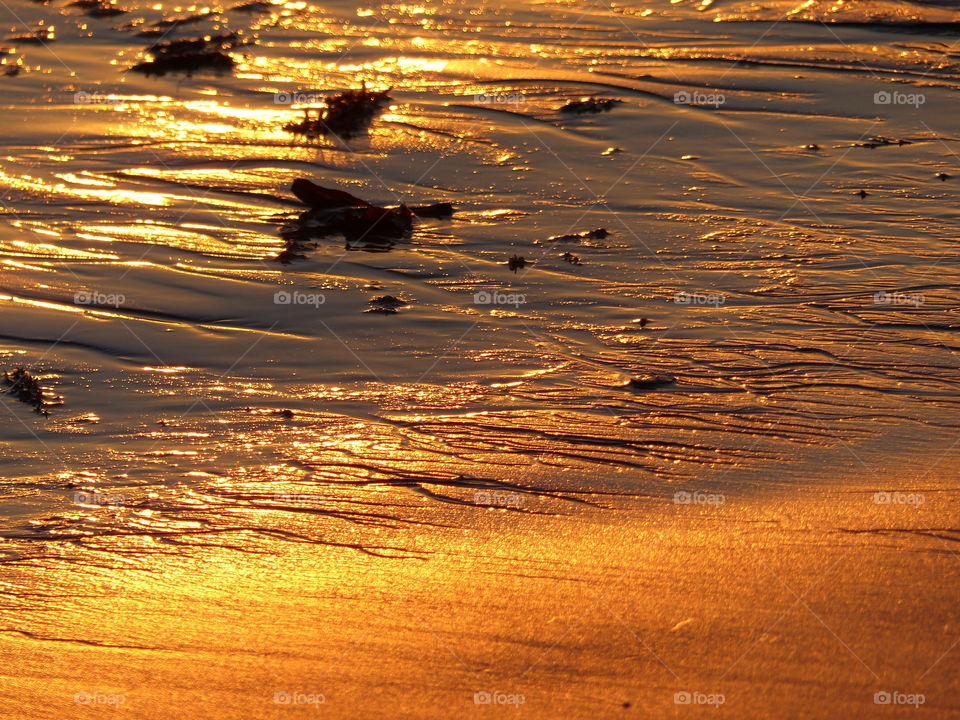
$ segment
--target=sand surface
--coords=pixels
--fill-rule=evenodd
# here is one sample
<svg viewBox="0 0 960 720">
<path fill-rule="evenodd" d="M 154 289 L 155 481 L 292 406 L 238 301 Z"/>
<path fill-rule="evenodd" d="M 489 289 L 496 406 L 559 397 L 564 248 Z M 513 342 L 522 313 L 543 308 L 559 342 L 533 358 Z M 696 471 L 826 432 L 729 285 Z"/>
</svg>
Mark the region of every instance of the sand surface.
<svg viewBox="0 0 960 720">
<path fill-rule="evenodd" d="M 948 3 L 490 3 L 274 5 L 259 12 L 130 2 L 118 16 L 92 17 L 67 3 L 14 0 L 0 9 L 9 36 L 0 42 L 0 364 L 28 368 L 63 402 L 42 416 L 5 394 L 0 404 L 0 717 L 83 718 L 114 712 L 135 718 L 452 717 L 503 713 L 541 717 L 960 717 L 957 556 L 958 258 L 955 7 Z M 380 204 L 453 202 L 454 218 L 417 220 L 412 236 L 395 243 L 317 237 L 290 265 L 275 261 L 303 209 L 289 188 L 301 176 Z M 394 98 L 366 134 L 345 142 L 303 140 L 283 130 L 304 104 L 364 82 Z M 156 42 L 240 31 L 231 73 L 154 78 L 128 72 Z M 623 100 L 608 113 L 569 115 L 560 106 L 587 95 Z M 383 294 L 408 303 L 394 314 L 364 312 Z M 604 228 L 607 234 L 549 239 Z"/>
</svg>

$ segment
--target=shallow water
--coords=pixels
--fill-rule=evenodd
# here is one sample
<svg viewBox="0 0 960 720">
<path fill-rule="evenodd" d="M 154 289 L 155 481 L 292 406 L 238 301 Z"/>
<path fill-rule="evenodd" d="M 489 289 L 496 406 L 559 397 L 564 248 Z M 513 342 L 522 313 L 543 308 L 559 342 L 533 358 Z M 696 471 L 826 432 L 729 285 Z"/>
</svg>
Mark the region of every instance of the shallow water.
<svg viewBox="0 0 960 720">
<path fill-rule="evenodd" d="M 4 398 L 3 554 L 14 565 L 51 557 L 83 566 L 137 564 L 150 554 L 256 548 L 280 541 L 323 543 L 394 558 L 420 554 L 422 534 L 465 523 L 484 507 L 558 515 L 701 487 L 750 496 L 823 477 L 860 482 L 925 448 L 947 450 L 956 435 L 958 260 L 955 10 L 951 4 L 663 2 L 607 7 L 586 3 L 286 4 L 256 14 L 219 7 L 125 4 L 122 16 L 95 19 L 65 4 L 16 1 L 0 10 L 12 37 L 53 25 L 55 39 L 37 45 L 6 39 L 0 83 L 3 124 L 0 209 L 0 352 L 5 368 L 28 367 L 64 399 L 46 418 Z M 285 247 L 279 231 L 303 210 L 288 189 L 297 176 L 347 190 L 378 204 L 452 202 L 458 209 L 452 220 L 420 220 L 408 242 L 354 247 L 330 237 L 288 266 L 272 259 Z M 362 83 L 391 90 L 392 104 L 365 136 L 345 142 L 307 141 L 283 131 L 305 101 Z M 156 41 L 241 31 L 232 74 L 146 78 L 128 71 Z M 568 116 L 557 111 L 566 101 L 593 94 L 624 100 L 607 114 Z M 410 302 L 395 315 L 367 313 L 369 299 L 388 293 Z M 175 16 L 191 19 L 149 38 L 136 33 Z M 607 238 L 548 240 L 604 226 Z M 628 380 L 652 375 L 673 383 L 629 388 Z M 532 262 L 514 274 L 506 262 L 515 253 Z"/>
</svg>

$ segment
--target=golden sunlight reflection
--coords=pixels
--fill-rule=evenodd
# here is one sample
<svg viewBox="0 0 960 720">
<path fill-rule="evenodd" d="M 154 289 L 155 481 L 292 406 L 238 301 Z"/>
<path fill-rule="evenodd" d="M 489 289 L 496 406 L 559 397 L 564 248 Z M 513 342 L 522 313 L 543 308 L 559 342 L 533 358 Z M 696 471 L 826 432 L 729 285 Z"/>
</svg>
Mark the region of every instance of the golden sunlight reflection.
<svg viewBox="0 0 960 720">
<path fill-rule="evenodd" d="M 930 688 L 930 711 L 952 707 L 950 637 L 958 585 L 938 562 L 955 533 L 956 490 L 947 456 L 933 475 L 917 470 L 956 440 L 957 214 L 960 142 L 949 121 L 960 83 L 945 37 L 957 23 L 951 2 L 894 0 L 675 0 L 607 5 L 579 0 L 517 2 L 238 0 L 217 4 L 152 0 L 2 0 L 7 39 L 1 43 L 0 224 L 0 465 L 0 717 L 23 718 L 374 718 L 434 720 L 496 714 L 503 695 L 531 718 L 672 717 L 686 689 L 730 694 L 729 712 L 745 717 L 871 717 L 875 687 Z M 817 619 L 763 569 L 790 572 Z M 876 501 L 895 488 L 929 495 L 925 506 Z M 294 707 L 299 692 L 324 694 L 323 708 Z M 877 102 L 915 88 L 914 105 Z M 803 187 L 816 218 L 788 196 Z"/>
</svg>

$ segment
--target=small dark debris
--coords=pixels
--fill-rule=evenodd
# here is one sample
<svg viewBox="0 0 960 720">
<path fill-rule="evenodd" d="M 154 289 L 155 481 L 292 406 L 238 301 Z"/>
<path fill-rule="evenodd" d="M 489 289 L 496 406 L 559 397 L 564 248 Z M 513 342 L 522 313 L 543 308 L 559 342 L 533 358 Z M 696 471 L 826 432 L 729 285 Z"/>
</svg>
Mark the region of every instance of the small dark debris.
<svg viewBox="0 0 960 720">
<path fill-rule="evenodd" d="M 566 252 L 561 255 L 562 259 L 573 265 L 583 265 L 580 257 L 569 252 Z"/>
<path fill-rule="evenodd" d="M 189 76 L 196 72 L 205 72 L 226 73 L 232 71 L 235 65 L 233 58 L 219 50 L 204 51 L 156 56 L 154 60 L 140 63 L 132 67 L 132 71 L 142 73 L 148 76 L 161 76 L 171 73 L 183 73 Z"/>
<path fill-rule="evenodd" d="M 454 212 L 454 206 L 450 203 L 437 203 L 432 205 L 422 206 L 409 206 L 410 211 L 415 215 L 419 217 L 428 218 L 442 219 L 451 217 Z"/>
<path fill-rule="evenodd" d="M 520 269 L 524 268 L 527 265 L 532 263 L 523 257 L 514 254 L 507 262 L 509 269 L 515 273 Z"/>
<path fill-rule="evenodd" d="M 865 190 L 862 189 L 857 193 L 861 199 L 865 198 L 870 194 L 865 191 Z"/>
<path fill-rule="evenodd" d="M 675 378 L 665 375 L 646 374 L 632 377 L 626 384 L 622 386 L 624 389 L 639 390 L 646 390 L 655 389 L 668 386 L 675 384 Z"/>
<path fill-rule="evenodd" d="M 268 12 L 275 6 L 270 2 L 264 2 L 257 0 L 237 5 L 236 5 L 231 8 L 232 11 L 254 13 L 263 13 Z"/>
<path fill-rule="evenodd" d="M 819 145 L 815 144 L 807 144 L 802 146 L 802 149 L 813 151 L 818 151 L 822 148 Z"/>
<path fill-rule="evenodd" d="M 951 175 L 945 172 L 939 172 L 935 174 L 937 175 L 936 176 L 939 180 L 944 181 L 952 177 Z"/>
<path fill-rule="evenodd" d="M 601 156 L 608 156 L 622 152 L 623 152 L 623 148 L 612 146 L 602 151 Z"/>
<path fill-rule="evenodd" d="M 634 324 L 639 324 L 640 327 L 643 328 L 649 323 L 648 318 L 642 317 L 630 321 Z"/>
<path fill-rule="evenodd" d="M 55 41 L 55 28 L 51 26 L 41 26 L 31 34 L 26 34 L 8 37 L 7 40 L 13 41 L 19 43 L 34 44 L 41 45 Z"/>
<path fill-rule="evenodd" d="M 548 237 L 548 241 L 569 241 L 578 240 L 576 241 L 595 239 L 604 239 L 610 235 L 609 231 L 604 228 L 599 228 L 589 231 L 584 231 L 579 233 L 559 235 Z"/>
<path fill-rule="evenodd" d="M 912 144 L 912 141 L 901 139 L 891 138 L 883 136 L 871 136 L 867 141 L 854 143 L 853 147 L 862 147 L 870 149 L 883 146 L 902 146 Z"/>
<path fill-rule="evenodd" d="M 577 114 L 609 112 L 615 105 L 623 103 L 623 100 L 608 98 L 585 97 L 578 100 L 569 102 L 559 108 L 559 112 Z"/>
</svg>

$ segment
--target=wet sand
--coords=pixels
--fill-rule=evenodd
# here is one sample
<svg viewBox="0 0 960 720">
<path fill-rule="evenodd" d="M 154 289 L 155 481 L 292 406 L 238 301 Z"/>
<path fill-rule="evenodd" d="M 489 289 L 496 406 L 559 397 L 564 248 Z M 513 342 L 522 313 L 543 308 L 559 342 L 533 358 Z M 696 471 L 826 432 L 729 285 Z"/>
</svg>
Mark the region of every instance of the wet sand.
<svg viewBox="0 0 960 720">
<path fill-rule="evenodd" d="M 957 138 L 953 120 L 960 73 L 949 45 L 956 13 L 951 4 L 640 3 L 612 8 L 580 3 L 271 6 L 262 8 L 84 7 L 19 0 L 0 12 L 11 32 L 1 44 L 0 360 L 5 371 L 24 366 L 64 402 L 42 415 L 4 393 L 0 434 L 0 717 L 83 718 L 114 711 L 138 718 L 455 717 L 507 712 L 535 717 L 952 717 L 957 711 L 957 317 Z M 454 217 L 415 219 L 411 235 L 391 241 L 310 236 L 291 263 L 277 262 L 305 209 L 290 188 L 303 177 L 379 205 L 453 203 Z M 344 143 L 289 134 L 305 105 L 363 82 L 393 99 L 367 132 Z M 232 33 L 229 72 L 152 77 L 131 71 L 161 42 Z M 623 101 L 596 115 L 559 109 L 588 95 Z"/>
<path fill-rule="evenodd" d="M 403 559 L 369 556 L 350 549 L 275 541 L 256 554 L 206 547 L 203 552 L 94 566 L 66 561 L 39 574 L 30 564 L 13 569 L 37 595 L 14 590 L 30 612 L 6 621 L 0 644 L 4 670 L 0 706 L 5 717 L 97 717 L 113 702 L 129 717 L 363 717 L 436 718 L 506 713 L 535 717 L 880 717 L 949 717 L 957 703 L 955 644 L 956 552 L 955 487 L 935 472 L 906 483 L 915 501 L 877 505 L 870 487 L 827 482 L 772 486 L 763 473 L 726 496 L 708 485 L 692 505 L 659 496 L 543 515 L 493 509 L 479 516 L 452 508 L 443 515 L 454 527 L 409 532 L 369 531 L 378 543 L 403 543 Z M 917 706 L 877 706 L 873 695 L 886 692 L 912 696 Z M 836 468 L 850 477 L 864 469 L 852 454 Z M 956 452 L 939 455 L 943 470 L 956 460 Z"/>
</svg>

